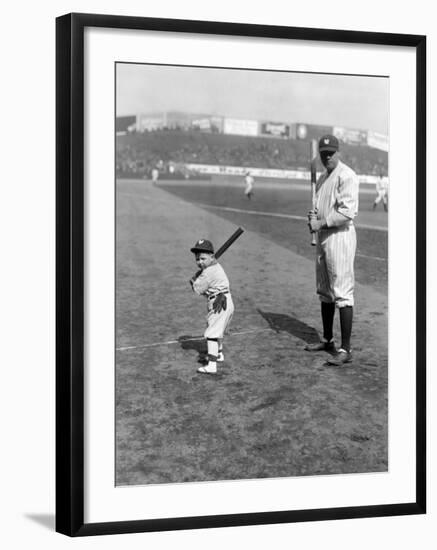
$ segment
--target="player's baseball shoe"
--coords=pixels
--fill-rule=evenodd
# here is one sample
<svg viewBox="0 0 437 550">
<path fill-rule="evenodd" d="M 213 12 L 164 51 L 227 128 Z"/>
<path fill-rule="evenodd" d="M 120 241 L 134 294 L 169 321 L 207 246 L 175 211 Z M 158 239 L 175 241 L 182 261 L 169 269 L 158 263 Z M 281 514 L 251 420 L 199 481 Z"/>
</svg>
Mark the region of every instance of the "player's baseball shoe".
<svg viewBox="0 0 437 550">
<path fill-rule="evenodd" d="M 331 358 L 326 361 L 330 365 L 337 366 L 341 366 L 352 361 L 352 355 L 350 351 L 347 351 L 341 348 L 337 351 L 339 352 Z"/>
<path fill-rule="evenodd" d="M 197 370 L 197 372 L 201 373 L 212 374 L 216 374 L 217 372 L 217 367 L 208 364 L 208 365 L 201 367 L 200 366 Z"/>
<path fill-rule="evenodd" d="M 304 349 L 307 351 L 315 352 L 319 351 L 323 351 L 332 352 L 336 351 L 334 340 L 332 340 L 328 342 L 326 341 L 321 341 L 317 343 L 309 344 L 306 345 Z"/>
<path fill-rule="evenodd" d="M 224 356 L 223 352 L 220 351 L 218 354 L 217 358 L 217 362 L 223 362 L 224 360 Z"/>
</svg>

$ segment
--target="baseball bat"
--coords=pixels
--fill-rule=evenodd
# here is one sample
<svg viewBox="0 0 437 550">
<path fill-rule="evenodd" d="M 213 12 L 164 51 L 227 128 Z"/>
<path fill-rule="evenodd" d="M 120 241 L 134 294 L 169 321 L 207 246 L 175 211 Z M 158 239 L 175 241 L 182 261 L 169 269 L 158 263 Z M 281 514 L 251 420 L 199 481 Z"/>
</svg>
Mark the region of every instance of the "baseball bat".
<svg viewBox="0 0 437 550">
<path fill-rule="evenodd" d="M 234 242 L 244 231 L 240 226 L 215 253 L 216 260 L 234 243 Z"/>
<path fill-rule="evenodd" d="M 317 173 L 316 169 L 317 153 L 317 141 L 313 139 L 310 143 L 310 162 L 311 184 L 311 199 L 312 211 L 315 212 L 316 210 L 316 189 Z M 316 234 L 312 231 L 311 238 L 311 245 L 315 246 L 317 241 Z"/>
</svg>

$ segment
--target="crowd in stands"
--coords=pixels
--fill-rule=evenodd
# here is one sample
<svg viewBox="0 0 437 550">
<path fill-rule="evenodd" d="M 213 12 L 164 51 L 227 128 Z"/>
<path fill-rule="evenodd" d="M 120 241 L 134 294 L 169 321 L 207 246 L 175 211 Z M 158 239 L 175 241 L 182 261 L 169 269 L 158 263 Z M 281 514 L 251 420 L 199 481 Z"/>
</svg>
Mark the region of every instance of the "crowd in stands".
<svg viewBox="0 0 437 550">
<path fill-rule="evenodd" d="M 129 134 L 117 137 L 116 152 L 117 175 L 130 174 L 141 177 L 148 176 L 153 167 L 174 165 L 178 166 L 186 163 L 236 166 L 271 169 L 308 170 L 309 154 L 309 145 L 307 141 L 288 139 L 240 136 L 177 130 L 158 130 L 149 132 Z M 343 160 L 359 174 L 374 175 L 387 175 L 388 153 L 365 146 L 355 146 L 342 144 L 341 153 Z"/>
</svg>

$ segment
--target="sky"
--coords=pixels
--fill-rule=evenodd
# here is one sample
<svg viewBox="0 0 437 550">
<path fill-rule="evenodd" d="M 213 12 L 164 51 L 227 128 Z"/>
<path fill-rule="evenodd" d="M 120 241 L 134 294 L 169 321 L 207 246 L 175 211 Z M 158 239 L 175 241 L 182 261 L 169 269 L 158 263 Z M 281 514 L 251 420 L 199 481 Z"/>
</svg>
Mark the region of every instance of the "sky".
<svg viewBox="0 0 437 550">
<path fill-rule="evenodd" d="M 382 77 L 282 72 L 230 69 L 164 66 L 118 63 L 117 68 L 117 116 L 166 111 L 175 111 L 280 122 L 300 122 L 375 131 L 388 135 L 389 113 L 389 79 Z"/>
</svg>

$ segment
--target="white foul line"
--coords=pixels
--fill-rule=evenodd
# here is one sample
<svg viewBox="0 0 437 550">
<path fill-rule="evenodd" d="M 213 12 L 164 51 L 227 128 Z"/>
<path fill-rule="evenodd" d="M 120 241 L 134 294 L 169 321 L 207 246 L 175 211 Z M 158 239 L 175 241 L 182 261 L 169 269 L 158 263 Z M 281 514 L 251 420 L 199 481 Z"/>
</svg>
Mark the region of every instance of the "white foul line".
<svg viewBox="0 0 437 550">
<path fill-rule="evenodd" d="M 230 207 L 219 206 L 201 203 L 196 203 L 194 202 L 191 204 L 206 208 L 221 210 L 239 213 L 255 215 L 266 216 L 303 221 L 307 221 L 307 217 L 303 216 L 271 212 L 241 209 Z M 364 224 L 359 223 L 355 226 L 361 228 L 387 232 L 388 228 L 387 227 Z M 132 197 L 138 199 L 142 199 L 147 200 L 147 198 L 143 196 L 135 194 L 123 192 L 118 192 L 122 195 Z M 370 255 L 369 258 L 373 258 Z"/>
<path fill-rule="evenodd" d="M 216 206 L 205 204 L 199 204 L 199 206 L 214 209 L 218 209 L 235 212 L 242 213 L 275 217 L 305 221 L 308 219 L 302 216 L 285 214 L 268 212 L 262 211 L 257 211 L 240 209 L 229 207 L 224 207 Z M 368 229 L 373 229 L 381 231 L 388 231 L 388 229 L 380 226 L 374 226 L 361 224 L 356 226 L 358 227 Z M 358 257 L 376 260 L 381 261 L 387 261 L 387 258 L 378 257 L 361 254 L 356 253 L 357 258 Z"/>
<path fill-rule="evenodd" d="M 180 340 L 173 340 L 169 341 L 146 344 L 136 346 L 132 346 L 122 347 L 116 348 L 116 351 L 126 351 L 130 350 L 161 346 L 165 345 L 178 344 L 183 344 L 184 342 L 204 340 L 203 336 L 199 336 L 197 337 L 187 338 Z M 228 334 L 227 337 L 256 333 L 260 332 L 271 331 L 270 327 L 265 329 L 259 329 L 249 330 L 238 332 L 233 332 Z"/>
<path fill-rule="evenodd" d="M 287 219 L 292 219 L 302 221 L 307 221 L 307 217 L 295 215 L 262 211 L 251 210 L 241 209 L 230 207 L 218 206 L 206 204 L 198 203 L 193 203 L 199 206 L 208 208 L 234 212 L 255 215 L 275 217 Z M 365 224 L 357 224 L 357 227 L 366 229 L 370 229 L 387 232 L 388 228 L 380 226 L 369 225 Z"/>
</svg>

